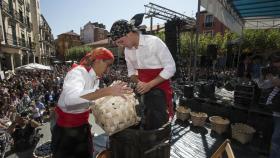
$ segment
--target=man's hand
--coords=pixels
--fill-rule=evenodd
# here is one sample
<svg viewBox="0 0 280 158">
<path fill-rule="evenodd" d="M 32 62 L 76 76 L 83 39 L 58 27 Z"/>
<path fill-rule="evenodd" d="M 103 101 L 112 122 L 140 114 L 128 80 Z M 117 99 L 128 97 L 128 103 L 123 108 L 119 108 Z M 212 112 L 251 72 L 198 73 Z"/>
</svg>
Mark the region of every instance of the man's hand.
<svg viewBox="0 0 280 158">
<path fill-rule="evenodd" d="M 136 90 L 139 94 L 143 94 L 146 93 L 151 90 L 152 86 L 148 83 L 143 82 L 139 81 L 137 84 Z"/>
<path fill-rule="evenodd" d="M 114 96 L 120 96 L 126 99 L 124 95 L 125 94 L 129 94 L 133 92 L 133 91 L 130 87 L 129 88 L 125 82 L 122 82 L 118 83 L 108 88 L 110 88 L 111 95 Z"/>
</svg>

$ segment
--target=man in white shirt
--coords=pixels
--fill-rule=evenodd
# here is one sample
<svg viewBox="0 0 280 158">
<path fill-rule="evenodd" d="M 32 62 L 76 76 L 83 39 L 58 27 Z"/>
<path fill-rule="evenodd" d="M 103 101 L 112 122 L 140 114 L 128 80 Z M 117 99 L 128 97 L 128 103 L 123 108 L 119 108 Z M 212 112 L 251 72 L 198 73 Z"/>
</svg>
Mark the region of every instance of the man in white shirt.
<svg viewBox="0 0 280 158">
<path fill-rule="evenodd" d="M 100 89 L 98 88 L 99 84 L 99 78 L 108 71 L 109 67 L 114 62 L 114 57 L 111 51 L 105 48 L 96 48 L 85 56 L 80 62 L 80 65 L 77 65 L 68 72 L 64 80 L 63 89 L 58 101 L 58 104 L 55 109 L 56 115 L 56 124 L 53 129 L 52 136 L 52 142 L 53 158 L 77 158 L 81 157 L 86 158 L 92 158 L 93 150 L 90 127 L 88 120 L 90 111 L 89 106 L 93 103 L 92 101 L 105 96 L 122 96 L 127 93 L 132 93 L 131 89 L 127 87 L 125 83 L 120 83 L 113 86 Z"/>
<path fill-rule="evenodd" d="M 128 71 L 128 75 L 133 82 L 137 83 L 136 89 L 138 93 L 143 94 L 147 94 L 150 90 L 155 89 L 159 89 L 163 91 L 165 95 L 165 99 L 168 111 L 169 117 L 173 117 L 172 95 L 172 91 L 169 80 L 174 74 L 176 70 L 175 62 L 169 50 L 164 42 L 159 38 L 155 36 L 149 35 L 144 35 L 138 32 L 136 28 L 125 20 L 117 20 L 112 26 L 110 32 L 111 37 L 113 41 L 115 41 L 118 46 L 125 47 L 124 53 Z M 158 104 L 153 106 L 159 106 Z"/>
</svg>

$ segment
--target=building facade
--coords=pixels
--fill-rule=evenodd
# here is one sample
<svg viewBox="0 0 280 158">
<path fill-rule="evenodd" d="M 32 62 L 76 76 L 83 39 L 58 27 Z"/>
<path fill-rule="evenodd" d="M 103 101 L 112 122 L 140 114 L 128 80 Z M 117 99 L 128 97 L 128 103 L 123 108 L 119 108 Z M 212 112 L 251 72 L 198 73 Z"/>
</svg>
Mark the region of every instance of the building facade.
<svg viewBox="0 0 280 158">
<path fill-rule="evenodd" d="M 1 60 L 0 61 L 0 71 L 14 70 L 16 67 L 30 63 L 36 62 L 41 63 L 41 54 L 39 41 L 40 35 L 39 27 L 40 19 L 40 9 L 39 0 L 2 0 L 1 13 L 1 22 L 2 28 L 3 38 L 1 42 L 0 53 Z"/>
<path fill-rule="evenodd" d="M 0 7 L 0 73 L 2 69 L 2 64 L 4 60 L 4 55 L 5 54 L 1 53 L 1 46 L 4 39 L 3 27 L 2 18 L 2 7 Z"/>
<path fill-rule="evenodd" d="M 46 65 L 50 64 L 50 61 L 51 57 L 55 56 L 54 38 L 53 37 L 50 26 L 42 14 L 40 17 L 40 23 L 39 27 L 40 35 L 39 39 L 41 58 L 41 63 Z"/>
<path fill-rule="evenodd" d="M 105 28 L 105 25 L 97 23 L 98 22 L 93 23 L 89 21 L 88 23 L 84 25 L 84 27 L 80 29 L 81 41 L 81 42 L 85 44 L 90 43 L 92 43 L 98 41 L 103 40 L 107 38 L 108 32 Z"/>
<path fill-rule="evenodd" d="M 31 15 L 32 15 L 31 17 L 32 19 L 34 39 L 33 39 L 35 44 L 34 46 L 35 50 L 33 54 L 34 54 L 34 60 L 35 58 L 34 62 L 41 63 L 41 56 L 39 40 L 40 36 L 40 32 L 39 28 L 40 22 L 40 4 L 38 0 L 30 0 L 31 2 Z"/>
<path fill-rule="evenodd" d="M 82 45 L 81 44 L 80 36 L 72 30 L 71 31 L 58 35 L 58 37 L 55 41 L 56 55 L 58 59 L 65 61 L 65 54 L 66 54 L 68 49 L 72 47 L 78 46 Z"/>
<path fill-rule="evenodd" d="M 208 34 L 212 36 L 213 36 L 217 33 L 221 33 L 223 35 L 227 29 L 228 31 L 229 29 L 227 27 L 211 14 L 206 11 L 202 11 L 200 12 L 199 21 L 199 32 L 201 33 Z"/>
<path fill-rule="evenodd" d="M 2 69 L 7 70 L 13 70 L 14 68 L 33 61 L 34 51 L 33 29 L 31 17 L 31 7 L 30 9 L 31 1 L 29 0 L 2 0 L 2 20 L 4 39 L 1 45 L 1 53 L 3 57 L 2 63 Z"/>
</svg>

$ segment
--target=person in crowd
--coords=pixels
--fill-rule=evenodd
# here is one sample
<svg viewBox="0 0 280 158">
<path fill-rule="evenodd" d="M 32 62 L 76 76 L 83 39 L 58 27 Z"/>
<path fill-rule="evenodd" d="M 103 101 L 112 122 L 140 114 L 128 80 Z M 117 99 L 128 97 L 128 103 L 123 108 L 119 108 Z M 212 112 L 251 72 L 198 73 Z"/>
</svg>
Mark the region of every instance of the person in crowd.
<svg viewBox="0 0 280 158">
<path fill-rule="evenodd" d="M 31 103 L 31 99 L 27 92 L 25 91 L 23 95 L 23 99 L 22 97 L 23 101 L 23 106 L 25 106 L 25 107 L 29 105 Z"/>
<path fill-rule="evenodd" d="M 35 100 L 36 106 L 39 110 L 41 116 L 43 116 L 44 112 L 46 111 L 46 107 L 45 106 L 40 100 L 41 99 L 37 99 Z"/>
<path fill-rule="evenodd" d="M 133 82 L 137 83 L 136 90 L 139 94 L 143 94 L 147 95 L 152 89 L 156 89 L 164 92 L 165 98 L 160 100 L 165 100 L 165 106 L 158 108 L 162 105 L 154 105 L 152 108 L 147 105 L 152 101 L 144 100 L 147 109 L 146 118 L 152 118 L 148 121 L 152 125 L 147 129 L 153 129 L 158 128 L 168 121 L 168 115 L 171 119 L 174 114 L 173 110 L 172 97 L 172 89 L 170 85 L 170 78 L 175 74 L 176 70 L 175 62 L 168 48 L 164 42 L 159 38 L 155 36 L 151 35 L 144 35 L 137 30 L 136 26 L 129 22 L 125 20 L 119 20 L 114 22 L 112 26 L 110 31 L 110 35 L 113 41 L 120 47 L 124 47 L 124 53 L 128 71 L 128 75 Z M 156 107 L 158 109 L 148 110 Z M 135 19 L 136 22 L 140 20 Z M 165 112 L 168 111 L 168 114 Z M 150 114 L 151 116 L 147 116 Z"/>
<path fill-rule="evenodd" d="M 252 79 L 259 80 L 261 77 L 261 69 L 262 65 L 261 62 L 262 64 L 261 58 L 262 60 L 261 56 L 256 55 L 256 57 L 255 55 L 252 59 Z"/>
<path fill-rule="evenodd" d="M 273 53 L 270 57 L 270 66 L 272 71 L 267 75 L 266 76 L 271 82 L 273 86 L 273 90 L 272 91 L 269 95 L 267 99 L 266 104 L 270 107 L 273 112 L 274 116 L 273 120 L 274 128 L 271 140 L 271 147 L 270 158 L 276 158 L 280 157 L 280 111 L 280 51 Z"/>
<path fill-rule="evenodd" d="M 39 108 L 37 107 L 34 101 L 32 101 L 31 104 L 32 118 L 36 121 L 42 123 L 40 124 L 44 123 L 42 121 L 42 116 L 41 116 Z"/>
<path fill-rule="evenodd" d="M 238 66 L 237 73 L 237 77 L 242 78 L 240 79 L 245 79 L 249 80 L 251 79 L 252 69 L 252 63 L 249 55 L 245 54 L 243 54 L 240 58 L 241 60 L 239 61 L 241 61 L 239 65 Z"/>
<path fill-rule="evenodd" d="M 101 47 L 93 50 L 84 57 L 80 62 L 80 64 L 71 69 L 67 74 L 64 80 L 63 89 L 58 101 L 58 103 L 55 109 L 56 115 L 56 122 L 52 132 L 52 144 L 51 146 L 54 158 L 76 158 L 80 157 L 87 158 L 92 158 L 93 150 L 91 135 L 90 125 L 88 121 L 90 111 L 90 107 L 96 99 L 106 96 L 124 96 L 124 94 L 130 93 L 133 91 L 122 82 L 109 87 L 99 89 L 99 78 L 108 71 L 111 64 L 113 63 L 114 59 L 113 53 L 108 49 Z"/>
<path fill-rule="evenodd" d="M 35 142 L 33 142 L 33 138 L 35 131 L 35 130 L 39 125 L 39 123 L 33 120 L 28 118 L 28 113 L 24 112 L 19 115 L 17 115 L 15 121 L 8 127 L 7 131 L 12 137 L 14 141 L 14 149 L 17 151 L 23 151 L 33 146 Z"/>
</svg>

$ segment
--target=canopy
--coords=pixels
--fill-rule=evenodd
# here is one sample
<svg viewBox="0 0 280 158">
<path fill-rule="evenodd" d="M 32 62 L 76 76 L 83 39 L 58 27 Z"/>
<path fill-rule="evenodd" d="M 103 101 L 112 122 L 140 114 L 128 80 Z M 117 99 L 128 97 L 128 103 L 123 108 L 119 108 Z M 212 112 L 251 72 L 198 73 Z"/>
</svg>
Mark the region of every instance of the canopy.
<svg viewBox="0 0 280 158">
<path fill-rule="evenodd" d="M 212 14 L 216 17 L 225 25 L 230 29 L 236 33 L 241 34 L 243 28 L 257 29 L 280 28 L 280 0 L 201 0 L 201 4 L 208 12 Z"/>
<path fill-rule="evenodd" d="M 44 65 L 36 63 L 31 63 L 26 65 L 25 65 L 15 68 L 15 70 L 51 70 L 51 67 L 49 66 Z"/>
</svg>

